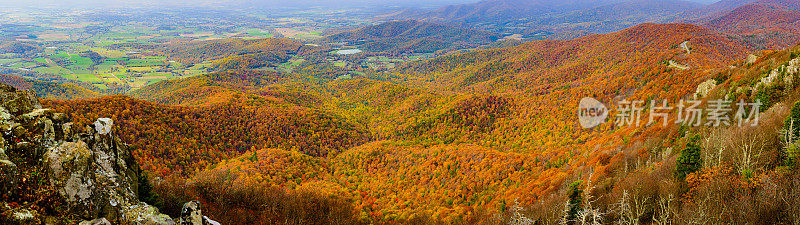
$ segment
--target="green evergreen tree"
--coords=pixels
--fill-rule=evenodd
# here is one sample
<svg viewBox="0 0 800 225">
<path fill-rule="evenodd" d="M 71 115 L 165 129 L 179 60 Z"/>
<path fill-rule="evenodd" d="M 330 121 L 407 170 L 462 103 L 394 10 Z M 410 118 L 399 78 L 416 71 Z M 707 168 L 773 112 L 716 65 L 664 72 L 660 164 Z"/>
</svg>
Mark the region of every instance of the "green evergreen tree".
<svg viewBox="0 0 800 225">
<path fill-rule="evenodd" d="M 570 184 L 570 188 L 568 192 L 569 204 L 567 214 L 566 216 L 567 224 L 572 225 L 576 224 L 577 220 L 578 214 L 582 207 L 582 195 L 583 185 L 581 179 Z"/>
<path fill-rule="evenodd" d="M 784 127 L 787 129 L 792 128 L 791 132 L 793 132 L 794 139 L 795 138 L 800 137 L 800 101 L 799 101 L 795 103 L 791 109 L 789 117 L 786 119 Z"/>
<path fill-rule="evenodd" d="M 680 151 L 680 155 L 677 160 L 676 175 L 679 180 L 684 180 L 687 175 L 699 171 L 702 167 L 702 163 L 701 148 L 698 143 L 700 138 L 700 135 L 693 135 L 690 139 L 684 148 Z"/>
<path fill-rule="evenodd" d="M 800 136 L 800 100 L 793 105 L 791 109 L 789 117 L 786 119 L 784 127 L 786 134 L 784 138 L 790 140 L 783 140 L 787 142 L 785 143 L 790 143 L 789 146 L 785 146 L 784 149 L 783 155 L 785 159 L 784 162 L 785 166 L 793 167 L 796 165 L 797 157 L 800 156 L 800 147 L 796 141 Z"/>
<path fill-rule="evenodd" d="M 157 207 L 158 208 L 162 208 L 162 203 L 158 194 L 153 191 L 153 188 L 149 181 L 148 177 L 148 173 L 146 171 L 142 171 L 139 175 L 139 184 L 138 191 L 140 200 L 146 203 Z"/>
</svg>

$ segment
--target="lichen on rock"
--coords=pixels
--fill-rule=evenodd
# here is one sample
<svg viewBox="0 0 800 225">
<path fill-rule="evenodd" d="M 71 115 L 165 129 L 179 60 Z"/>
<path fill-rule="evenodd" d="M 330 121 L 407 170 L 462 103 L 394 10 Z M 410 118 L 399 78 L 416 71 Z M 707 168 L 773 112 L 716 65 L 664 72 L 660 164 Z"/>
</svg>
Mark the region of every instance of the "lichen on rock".
<svg viewBox="0 0 800 225">
<path fill-rule="evenodd" d="M 221 223 L 212 220 L 207 217 L 202 215 L 202 211 L 200 202 L 196 201 L 191 201 L 184 204 L 181 211 L 181 216 L 179 219 L 179 225 L 218 225 Z"/>
<path fill-rule="evenodd" d="M 109 118 L 99 118 L 94 123 L 95 128 L 98 134 L 102 135 L 106 135 L 110 133 L 113 125 L 113 121 Z"/>
<path fill-rule="evenodd" d="M 83 220 L 82 224 L 175 224 L 174 220 L 168 216 L 160 213 L 158 209 L 139 200 L 138 191 L 141 171 L 130 149 L 113 131 L 113 121 L 109 118 L 99 118 L 93 125 L 81 130 L 75 128 L 65 114 L 42 108 L 32 91 L 19 91 L 0 82 L 0 183 L 0 207 L 0 224 L 40 224 L 43 220 L 55 223 L 64 223 L 63 219 L 69 217 L 68 221 Z M 18 205 L 14 202 L 28 201 L 18 192 L 20 188 L 39 188 L 34 192 L 51 193 L 59 198 L 47 197 L 53 201 L 57 201 L 57 205 L 44 205 L 36 207 Z M 44 186 L 22 187 L 24 178 L 35 176 L 44 179 Z M 56 211 L 57 215 L 45 215 L 47 206 L 52 209 L 48 212 Z M 57 222 L 58 218 L 62 218 L 62 222 Z"/>
</svg>

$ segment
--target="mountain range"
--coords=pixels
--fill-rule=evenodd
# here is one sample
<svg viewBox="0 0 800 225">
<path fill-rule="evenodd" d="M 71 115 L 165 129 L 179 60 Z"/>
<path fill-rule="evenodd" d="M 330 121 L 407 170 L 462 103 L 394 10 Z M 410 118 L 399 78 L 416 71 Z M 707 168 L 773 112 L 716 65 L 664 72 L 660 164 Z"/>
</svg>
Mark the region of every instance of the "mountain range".
<svg viewBox="0 0 800 225">
<path fill-rule="evenodd" d="M 643 0 L 627 1 L 593 1 L 587 2 L 575 1 L 497 0 L 489 0 L 476 3 L 448 6 L 433 10 L 410 14 L 402 14 L 401 18 L 412 18 L 422 21 L 456 25 L 496 32 L 506 35 L 519 34 L 528 39 L 568 39 L 594 33 L 606 33 L 634 26 L 643 23 L 653 22 L 666 23 L 672 22 L 691 23 L 708 27 L 718 31 L 741 36 L 755 35 L 765 37 L 778 36 L 779 41 L 761 40 L 751 40 L 752 44 L 762 48 L 788 47 L 796 37 L 796 21 L 795 17 L 797 0 L 723 0 L 707 5 L 692 2 L 676 0 L 662 1 Z"/>
<path fill-rule="evenodd" d="M 797 224 L 800 220 L 800 130 L 794 124 L 800 120 L 800 43 L 798 25 L 800 5 L 796 0 L 725 0 L 706 5 L 685 1 L 487 0 L 431 10 L 395 13 L 397 21 L 384 21 L 310 41 L 281 38 L 230 38 L 196 41 L 176 40 L 157 44 L 123 43 L 111 47 L 148 49 L 147 53 L 189 64 L 209 64 L 208 73 L 179 79 L 162 80 L 119 95 L 109 95 L 76 84 L 34 80 L 14 75 L 0 75 L 0 80 L 16 88 L 0 85 L 0 178 L 23 184 L 22 194 L 1 195 L 0 212 L 32 211 L 70 221 L 95 218 L 59 214 L 95 205 L 76 205 L 71 187 L 108 176 L 102 171 L 127 171 L 122 185 L 98 186 L 89 190 L 114 190 L 127 196 L 124 203 L 147 209 L 147 220 L 187 215 L 203 206 L 203 214 L 226 224 L 584 224 L 729 224 Z M 435 57 L 398 62 L 394 67 L 380 70 L 356 63 L 371 57 L 426 53 Z M 580 125 L 583 99 L 596 100 L 609 115 L 589 129 Z M 130 208 L 118 207 L 115 201 L 93 197 L 103 208 L 91 208 L 93 213 L 123 222 L 135 217 L 115 216 Z M 77 178 L 49 180 L 63 168 L 91 168 L 73 173 Z M 527 40 L 516 44 L 497 44 L 507 35 L 520 34 Z M 337 54 L 338 48 L 359 48 L 370 54 Z M 13 42 L 8 48 L 27 51 L 37 47 Z M 89 147 L 52 147 L 71 140 Z M 0 213 L 0 222 L 13 221 L 16 214 Z M 44 164 L 35 156 L 40 150 L 48 152 Z M 37 165 L 17 174 L 16 165 Z M 74 127 L 87 129 L 80 134 L 66 135 Z M 297 62 L 290 70 L 276 69 Z M 30 90 L 42 97 L 40 105 Z"/>
<path fill-rule="evenodd" d="M 324 42 L 341 43 L 358 46 L 360 49 L 372 52 L 382 52 L 395 54 L 406 53 L 432 53 L 444 50 L 456 50 L 470 48 L 475 48 L 479 46 L 491 44 L 500 39 L 499 35 L 488 32 L 471 29 L 410 20 L 404 21 L 392 21 L 383 23 L 376 25 L 366 26 L 355 30 L 327 36 L 320 41 Z"/>
</svg>

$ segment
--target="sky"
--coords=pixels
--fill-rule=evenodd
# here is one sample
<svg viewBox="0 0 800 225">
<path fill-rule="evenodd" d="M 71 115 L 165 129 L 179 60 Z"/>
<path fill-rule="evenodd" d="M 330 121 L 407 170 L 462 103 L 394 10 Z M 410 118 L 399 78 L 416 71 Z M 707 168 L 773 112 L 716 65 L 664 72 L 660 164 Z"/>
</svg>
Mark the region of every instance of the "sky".
<svg viewBox="0 0 800 225">
<path fill-rule="evenodd" d="M 260 7 L 267 8 L 300 6 L 298 7 L 313 6 L 438 6 L 476 2 L 480 0 L 0 0 L 0 6 L 21 7 L 73 7 L 88 8 L 109 7 L 116 8 L 130 6 L 188 6 L 211 7 Z"/>
<path fill-rule="evenodd" d="M 23 7 L 75 7 L 86 8 L 109 7 L 115 8 L 131 6 L 189 6 L 212 7 L 252 7 L 267 8 L 288 7 L 327 6 L 335 7 L 338 6 L 397 6 L 420 7 L 429 7 L 478 2 L 480 0 L 0 0 L 0 6 Z M 709 4 L 719 0 L 688 0 L 691 1 Z"/>
</svg>

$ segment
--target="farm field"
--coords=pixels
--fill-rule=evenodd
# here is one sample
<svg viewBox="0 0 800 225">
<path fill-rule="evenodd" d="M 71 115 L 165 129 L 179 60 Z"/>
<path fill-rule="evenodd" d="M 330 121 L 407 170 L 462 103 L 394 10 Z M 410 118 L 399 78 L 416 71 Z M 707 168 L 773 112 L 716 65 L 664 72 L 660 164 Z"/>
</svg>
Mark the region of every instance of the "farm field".
<svg viewBox="0 0 800 225">
<path fill-rule="evenodd" d="M 161 45 L 175 41 L 210 41 L 234 38 L 249 40 L 269 38 L 289 38 L 306 41 L 315 40 L 327 35 L 324 30 L 337 27 L 362 24 L 368 21 L 354 19 L 347 21 L 329 20 L 347 11 L 318 9 L 298 12 L 245 12 L 235 15 L 227 15 L 230 20 L 217 20 L 224 12 L 201 12 L 193 16 L 188 16 L 182 12 L 165 12 L 156 16 L 140 11 L 128 11 L 125 16 L 118 16 L 113 12 L 77 12 L 73 15 L 62 15 L 45 11 L 30 14 L 0 10 L 5 13 L 0 22 L 24 25 L 4 30 L 0 37 L 14 37 L 16 41 L 37 45 L 34 51 L 23 53 L 12 53 L 0 52 L 0 69 L 6 69 L 29 78 L 46 77 L 41 79 L 83 82 L 100 89 L 118 85 L 127 86 L 134 90 L 162 80 L 178 79 L 205 74 L 218 70 L 212 60 L 188 63 L 167 57 L 146 46 Z M 258 69 L 289 73 L 307 61 L 302 57 L 292 55 L 289 61 Z M 157 20 L 137 20 L 137 18 L 164 17 Z M 341 60 L 337 65 L 344 66 L 349 64 Z M 181 23 L 164 23 L 164 21 L 181 21 Z"/>
</svg>

